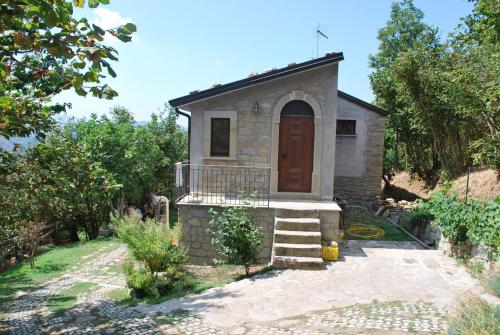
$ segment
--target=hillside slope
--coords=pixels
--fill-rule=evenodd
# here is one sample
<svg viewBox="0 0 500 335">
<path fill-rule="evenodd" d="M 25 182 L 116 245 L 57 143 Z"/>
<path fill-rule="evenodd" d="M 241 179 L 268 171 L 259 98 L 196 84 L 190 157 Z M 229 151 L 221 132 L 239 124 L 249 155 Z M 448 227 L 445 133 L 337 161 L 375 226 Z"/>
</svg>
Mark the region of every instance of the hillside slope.
<svg viewBox="0 0 500 335">
<path fill-rule="evenodd" d="M 392 178 L 390 187 L 385 187 L 384 194 L 387 198 L 393 198 L 398 201 L 403 200 L 413 201 L 418 198 L 428 199 L 431 193 L 438 190 L 442 186 L 439 184 L 433 189 L 427 188 L 424 182 L 416 178 L 412 178 L 408 172 L 399 172 Z M 488 169 L 480 169 L 472 171 L 469 177 L 469 196 L 476 198 L 487 199 L 494 199 L 500 196 L 500 181 L 495 170 Z M 453 185 L 451 191 L 457 193 L 459 197 L 465 196 L 467 175 L 465 174 L 453 180 Z"/>
</svg>

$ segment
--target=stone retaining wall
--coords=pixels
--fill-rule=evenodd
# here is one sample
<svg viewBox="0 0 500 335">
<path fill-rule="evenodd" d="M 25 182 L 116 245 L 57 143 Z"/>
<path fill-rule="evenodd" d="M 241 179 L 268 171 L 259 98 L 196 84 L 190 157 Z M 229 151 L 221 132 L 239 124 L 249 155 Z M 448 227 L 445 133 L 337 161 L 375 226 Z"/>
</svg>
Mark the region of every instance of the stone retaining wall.
<svg viewBox="0 0 500 335">
<path fill-rule="evenodd" d="M 219 258 L 217 251 L 212 245 L 210 235 L 208 231 L 210 218 L 209 213 L 209 209 L 221 210 L 221 206 L 194 205 L 192 204 L 178 204 L 179 221 L 182 225 L 182 243 L 188 250 L 189 261 L 194 264 L 212 264 L 213 260 Z M 263 228 L 264 237 L 261 254 L 258 259 L 258 264 L 265 264 L 271 262 L 272 249 L 274 233 L 274 221 L 276 216 L 281 217 L 294 217 L 288 209 L 284 211 L 276 208 L 256 207 L 256 217 L 257 225 Z M 302 217 L 320 217 L 321 227 L 322 240 L 327 241 L 338 241 L 339 215 L 339 211 L 316 211 L 294 211 Z"/>
<path fill-rule="evenodd" d="M 221 206 L 213 206 L 179 205 L 179 221 L 182 225 L 182 244 L 187 247 L 190 262 L 194 264 L 212 264 L 213 260 L 219 257 L 216 250 L 211 244 L 211 239 L 208 232 L 210 216 L 209 218 L 209 212 L 210 207 L 220 211 Z M 264 264 L 270 262 L 274 229 L 274 209 L 270 208 L 257 207 L 256 212 L 257 222 L 258 226 L 262 227 L 264 235 L 264 241 L 262 251 L 257 263 Z"/>
</svg>

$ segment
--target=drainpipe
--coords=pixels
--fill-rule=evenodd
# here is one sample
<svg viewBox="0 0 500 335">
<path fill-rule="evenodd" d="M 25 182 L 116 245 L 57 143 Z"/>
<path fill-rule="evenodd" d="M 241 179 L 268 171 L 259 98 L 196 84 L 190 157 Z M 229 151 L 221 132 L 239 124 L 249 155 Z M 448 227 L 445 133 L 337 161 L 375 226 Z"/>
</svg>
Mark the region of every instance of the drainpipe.
<svg viewBox="0 0 500 335">
<path fill-rule="evenodd" d="M 188 158 L 188 164 L 190 161 L 190 148 L 191 130 L 191 116 L 188 114 L 179 110 L 178 108 L 175 108 L 176 113 L 185 117 L 188 119 L 188 144 L 187 142 L 188 148 L 187 152 Z"/>
</svg>

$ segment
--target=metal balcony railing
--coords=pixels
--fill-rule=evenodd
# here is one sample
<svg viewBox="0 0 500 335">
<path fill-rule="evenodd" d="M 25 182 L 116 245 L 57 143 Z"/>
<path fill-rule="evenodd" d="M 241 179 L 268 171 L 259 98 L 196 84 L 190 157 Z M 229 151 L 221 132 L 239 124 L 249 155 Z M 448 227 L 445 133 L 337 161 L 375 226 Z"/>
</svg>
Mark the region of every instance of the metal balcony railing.
<svg viewBox="0 0 500 335">
<path fill-rule="evenodd" d="M 178 163 L 174 165 L 175 186 L 174 191 L 174 199 L 176 203 L 194 203 L 220 205 L 220 204 L 237 205 L 242 205 L 269 206 L 270 190 L 270 168 L 249 167 L 245 166 L 211 165 L 202 165 L 194 164 Z"/>
</svg>

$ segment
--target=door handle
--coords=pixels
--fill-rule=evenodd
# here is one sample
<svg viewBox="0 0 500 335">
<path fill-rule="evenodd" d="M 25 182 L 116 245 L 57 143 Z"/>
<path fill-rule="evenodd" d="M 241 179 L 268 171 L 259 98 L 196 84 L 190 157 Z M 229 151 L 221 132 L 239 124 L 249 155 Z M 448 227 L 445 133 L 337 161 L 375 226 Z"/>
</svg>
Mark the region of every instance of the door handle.
<svg viewBox="0 0 500 335">
<path fill-rule="evenodd" d="M 287 154 L 283 153 L 282 155 L 281 153 L 281 158 L 284 159 L 288 158 L 287 157 Z"/>
</svg>

